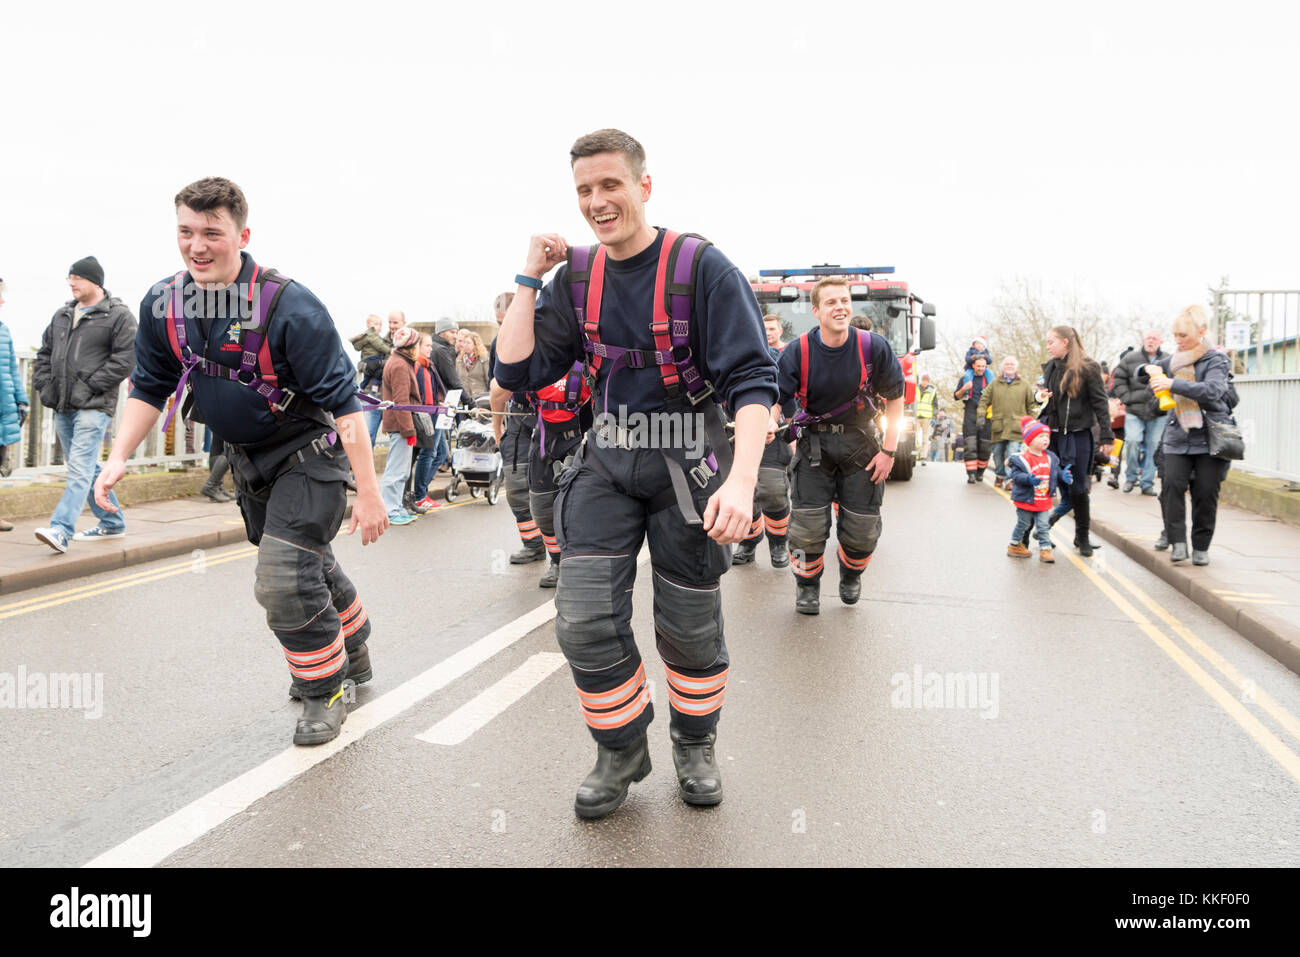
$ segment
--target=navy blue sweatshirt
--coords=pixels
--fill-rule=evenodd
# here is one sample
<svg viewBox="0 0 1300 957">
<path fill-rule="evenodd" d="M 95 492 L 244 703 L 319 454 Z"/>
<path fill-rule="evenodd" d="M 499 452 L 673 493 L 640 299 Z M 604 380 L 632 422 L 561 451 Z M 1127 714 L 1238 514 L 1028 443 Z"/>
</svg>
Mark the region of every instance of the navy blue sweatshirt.
<svg viewBox="0 0 1300 957">
<path fill-rule="evenodd" d="M 268 327 L 269 354 L 281 388 L 289 388 L 324 411 L 340 416 L 362 410 L 356 392 L 355 370 L 327 308 L 304 286 L 296 281 L 285 287 Z M 300 436 L 325 433 L 323 424 L 290 416 L 281 423 L 272 413 L 266 400 L 235 380 L 213 378 L 195 370 L 190 376 L 198 416 L 226 441 L 238 445 L 256 445 L 277 437 L 289 441 Z M 162 410 L 175 390 L 183 369 L 170 346 L 166 327 L 170 277 L 154 285 L 142 301 L 136 340 L 136 366 L 131 378 L 131 396 Z M 234 370 L 240 366 L 238 335 L 230 337 L 230 326 L 248 307 L 238 301 L 241 288 L 246 295 L 255 264 L 247 253 L 241 253 L 242 266 L 235 284 L 217 292 L 198 291 L 187 274 L 184 303 L 197 302 L 200 316 L 185 319 L 189 349 Z"/>
<path fill-rule="evenodd" d="M 716 247 L 708 246 L 700 259 L 693 302 L 690 341 L 692 356 L 701 375 L 714 386 L 716 397 L 734 411 L 748 404 L 775 405 L 777 396 L 775 365 L 769 353 L 758 304 L 744 276 Z M 494 362 L 494 376 L 504 389 L 535 390 L 554 383 L 585 355 L 568 283 L 568 264 L 564 264 L 538 296 L 534 322 L 535 345 L 531 356 L 519 363 Z M 627 260 L 606 259 L 599 337 L 607 345 L 649 350 L 656 349 L 652 329 L 656 269 L 664 234 L 662 230 L 650 247 Z M 665 394 L 658 367 L 631 369 L 621 363 L 610 381 L 611 360 L 603 358 L 595 391 L 595 408 L 616 414 L 618 405 L 625 405 L 629 412 L 653 412 L 665 409 Z"/>
<path fill-rule="evenodd" d="M 858 343 L 855 337 L 863 332 L 851 327 L 849 336 L 842 346 L 831 348 L 822 343 L 819 327 L 812 329 L 807 335 L 810 351 L 809 359 L 808 412 L 813 415 L 824 414 L 853 399 L 858 393 L 862 370 Z M 868 388 L 871 394 L 886 401 L 904 396 L 905 381 L 898 359 L 886 339 L 872 331 L 869 357 L 871 366 Z M 783 403 L 793 398 L 800 386 L 802 336 L 789 343 L 781 353 L 778 370 L 778 382 Z M 834 422 L 855 422 L 861 414 L 869 421 L 874 414 L 868 407 L 860 413 L 852 409 L 835 418 Z"/>
</svg>

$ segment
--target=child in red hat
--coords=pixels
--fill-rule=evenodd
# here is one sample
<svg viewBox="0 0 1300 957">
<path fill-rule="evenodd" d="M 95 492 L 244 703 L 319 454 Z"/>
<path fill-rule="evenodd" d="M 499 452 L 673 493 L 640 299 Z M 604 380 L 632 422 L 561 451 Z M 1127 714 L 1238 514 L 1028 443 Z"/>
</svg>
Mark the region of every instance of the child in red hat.
<svg viewBox="0 0 1300 957">
<path fill-rule="evenodd" d="M 1020 421 L 1025 450 L 1010 457 L 1008 461 L 1010 496 L 1017 509 L 1017 522 L 1006 553 L 1012 557 L 1028 557 L 1032 552 L 1021 540 L 1026 540 L 1029 527 L 1034 525 L 1040 548 L 1040 560 L 1045 563 L 1054 563 L 1048 518 L 1058 484 L 1071 485 L 1072 477 L 1069 467 L 1062 469 L 1056 455 L 1048 450 L 1050 431 L 1046 424 L 1025 415 Z"/>
</svg>

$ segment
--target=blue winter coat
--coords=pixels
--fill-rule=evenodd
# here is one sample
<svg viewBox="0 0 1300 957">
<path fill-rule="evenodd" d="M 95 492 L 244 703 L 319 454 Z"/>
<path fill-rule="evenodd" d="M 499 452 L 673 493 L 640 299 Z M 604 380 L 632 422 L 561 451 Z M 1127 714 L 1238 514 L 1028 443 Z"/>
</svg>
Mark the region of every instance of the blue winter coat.
<svg viewBox="0 0 1300 957">
<path fill-rule="evenodd" d="M 18 405 L 28 405 L 29 401 L 20 376 L 15 346 L 8 328 L 0 321 L 0 445 L 16 444 L 21 438 L 17 410 Z"/>
<path fill-rule="evenodd" d="M 1021 454 L 1018 453 L 1007 458 L 1009 480 L 1011 485 L 1010 496 L 1013 502 L 1028 505 L 1033 505 L 1035 487 L 1037 483 Z M 1049 500 L 1054 497 L 1060 484 L 1072 484 L 1065 478 L 1057 455 L 1050 450 L 1046 452 L 1050 463 L 1049 492 Z"/>
</svg>

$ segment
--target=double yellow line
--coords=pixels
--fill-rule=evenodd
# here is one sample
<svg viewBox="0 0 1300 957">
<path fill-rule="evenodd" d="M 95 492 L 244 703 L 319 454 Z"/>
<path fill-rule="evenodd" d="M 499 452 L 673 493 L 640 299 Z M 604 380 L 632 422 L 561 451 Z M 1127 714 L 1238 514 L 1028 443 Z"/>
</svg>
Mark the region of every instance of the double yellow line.
<svg viewBox="0 0 1300 957">
<path fill-rule="evenodd" d="M 1210 674 L 1080 556 L 1062 547 L 1060 551 L 1118 608 L 1205 691 L 1271 756 L 1300 784 L 1300 757 Z M 1104 567 L 1105 573 L 1222 675 L 1227 681 L 1293 737 L 1300 741 L 1300 721 L 1238 670 L 1157 602 L 1107 562 Z M 998 494 L 1010 501 L 1009 494 L 999 489 Z M 1053 543 L 1060 545 L 1053 533 Z"/>
</svg>

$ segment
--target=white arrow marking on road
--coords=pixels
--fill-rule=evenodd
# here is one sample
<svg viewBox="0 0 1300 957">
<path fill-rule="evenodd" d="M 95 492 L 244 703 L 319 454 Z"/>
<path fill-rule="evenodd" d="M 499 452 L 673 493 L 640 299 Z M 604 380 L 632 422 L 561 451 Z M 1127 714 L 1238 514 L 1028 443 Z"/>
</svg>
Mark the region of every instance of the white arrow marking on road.
<svg viewBox="0 0 1300 957">
<path fill-rule="evenodd" d="M 433 744 L 453 746 L 461 743 L 506 710 L 567 662 L 563 654 L 550 652 L 534 654 L 518 668 L 426 731 L 415 738 Z"/>
<path fill-rule="evenodd" d="M 552 621 L 556 614 L 553 599 L 480 639 L 349 715 L 338 738 L 325 744 L 308 748 L 293 746 L 90 861 L 85 867 L 152 867 L 252 805 L 256 801 L 329 758 L 419 702 L 459 678 L 536 629 Z"/>
</svg>

